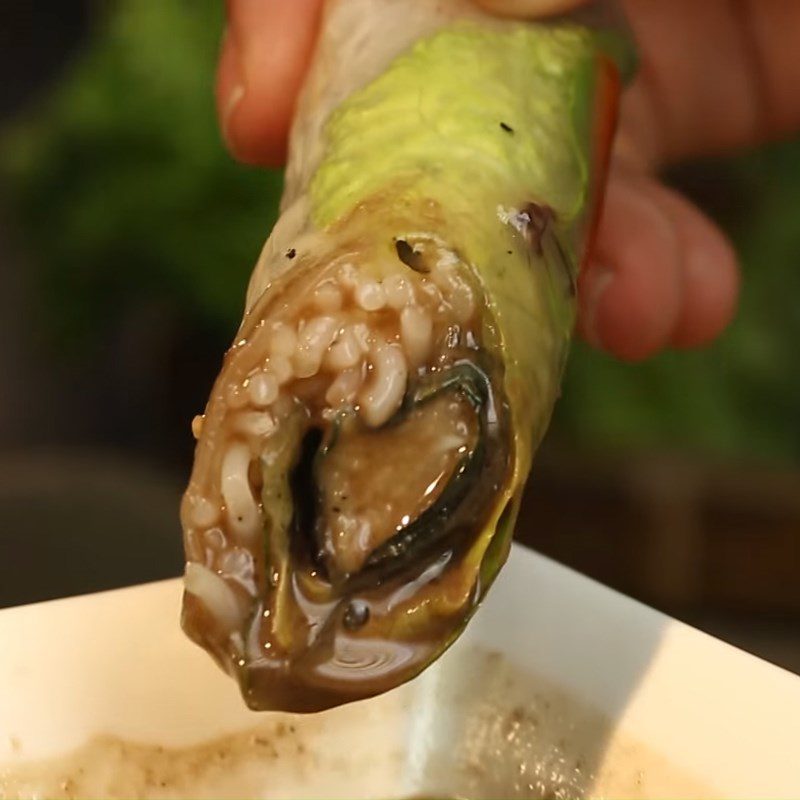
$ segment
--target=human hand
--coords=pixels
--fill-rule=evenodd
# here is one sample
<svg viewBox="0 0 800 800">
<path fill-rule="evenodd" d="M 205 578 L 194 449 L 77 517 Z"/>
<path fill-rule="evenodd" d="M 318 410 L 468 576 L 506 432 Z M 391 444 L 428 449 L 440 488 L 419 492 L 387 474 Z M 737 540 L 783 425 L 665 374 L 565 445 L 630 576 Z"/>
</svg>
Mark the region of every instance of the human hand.
<svg viewBox="0 0 800 800">
<path fill-rule="evenodd" d="M 722 331 L 734 315 L 739 283 L 735 254 L 718 227 L 686 199 L 658 181 L 657 169 L 685 157 L 722 153 L 788 133 L 800 127 L 800 61 L 795 55 L 800 28 L 800 4 L 787 0 L 671 0 L 622 0 L 641 55 L 641 72 L 623 95 L 620 124 L 603 213 L 591 261 L 579 280 L 580 328 L 587 341 L 626 360 L 642 359 L 668 347 L 695 347 L 709 342 Z M 227 0 L 229 27 L 222 49 L 217 76 L 217 105 L 225 138 L 235 157 L 248 163 L 276 166 L 283 162 L 293 107 L 314 46 L 323 0 Z M 495 13 L 538 17 L 579 5 L 582 0 L 475 0 Z"/>
</svg>

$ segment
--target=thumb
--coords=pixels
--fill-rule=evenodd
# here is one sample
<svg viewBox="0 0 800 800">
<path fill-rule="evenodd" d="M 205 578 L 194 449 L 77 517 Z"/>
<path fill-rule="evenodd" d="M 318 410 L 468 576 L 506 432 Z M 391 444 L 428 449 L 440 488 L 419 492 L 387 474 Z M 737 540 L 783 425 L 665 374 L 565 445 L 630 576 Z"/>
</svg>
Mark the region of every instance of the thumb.
<svg viewBox="0 0 800 800">
<path fill-rule="evenodd" d="M 490 12 L 498 15 L 516 17 L 543 17 L 567 12 L 578 6 L 586 4 L 587 0 L 475 0 L 477 4 Z"/>
</svg>

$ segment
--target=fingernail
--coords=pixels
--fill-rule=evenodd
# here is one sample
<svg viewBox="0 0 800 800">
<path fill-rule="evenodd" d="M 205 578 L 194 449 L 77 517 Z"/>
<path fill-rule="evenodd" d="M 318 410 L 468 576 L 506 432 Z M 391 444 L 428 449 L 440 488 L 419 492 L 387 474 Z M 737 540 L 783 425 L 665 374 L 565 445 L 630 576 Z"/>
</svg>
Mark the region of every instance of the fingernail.
<svg viewBox="0 0 800 800">
<path fill-rule="evenodd" d="M 585 338 L 589 344 L 599 349 L 605 349 L 597 325 L 603 298 L 614 281 L 614 272 L 607 267 L 590 267 L 590 276 L 586 282 L 587 286 L 584 303 L 582 303 L 583 309 L 582 327 Z"/>
<path fill-rule="evenodd" d="M 229 27 L 223 33 L 220 49 L 217 90 L 219 94 L 220 125 L 223 137 L 228 147 L 233 151 L 231 133 L 231 121 L 236 110 L 245 94 L 242 66 L 240 62 L 239 49 Z"/>
<path fill-rule="evenodd" d="M 245 88 L 243 84 L 236 84 L 230 91 L 224 107 L 222 118 L 222 130 L 223 136 L 228 147 L 233 151 L 232 141 L 230 135 L 230 123 L 235 110 L 245 95 Z"/>
</svg>

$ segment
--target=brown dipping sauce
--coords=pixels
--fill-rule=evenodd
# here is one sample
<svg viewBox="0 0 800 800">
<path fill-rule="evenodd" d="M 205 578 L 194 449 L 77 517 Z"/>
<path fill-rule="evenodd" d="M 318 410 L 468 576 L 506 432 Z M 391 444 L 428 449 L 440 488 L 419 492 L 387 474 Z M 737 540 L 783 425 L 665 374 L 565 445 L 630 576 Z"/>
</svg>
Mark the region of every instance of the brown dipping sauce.
<svg viewBox="0 0 800 800">
<path fill-rule="evenodd" d="M 428 734 L 419 791 L 404 795 L 375 791 L 386 800 L 495 797 L 514 798 L 655 797 L 696 798 L 717 796 L 651 750 L 615 731 L 608 720 L 551 684 L 522 673 L 496 654 L 477 649 L 460 655 L 472 665 L 466 673 L 441 676 L 442 711 Z M 44 797 L 60 800 L 76 798 L 181 798 L 266 797 L 281 796 L 279 787 L 293 786 L 292 796 L 320 774 L 334 787 L 351 780 L 359 766 L 327 751 L 320 733 L 326 715 L 265 717 L 257 727 L 190 747 L 176 748 L 128 741 L 112 736 L 97 737 L 69 755 L 50 760 L 0 767 L 0 797 L 4 800 Z M 410 763 L 406 752 L 378 749 L 370 768 L 380 767 L 390 776 L 407 774 Z"/>
</svg>

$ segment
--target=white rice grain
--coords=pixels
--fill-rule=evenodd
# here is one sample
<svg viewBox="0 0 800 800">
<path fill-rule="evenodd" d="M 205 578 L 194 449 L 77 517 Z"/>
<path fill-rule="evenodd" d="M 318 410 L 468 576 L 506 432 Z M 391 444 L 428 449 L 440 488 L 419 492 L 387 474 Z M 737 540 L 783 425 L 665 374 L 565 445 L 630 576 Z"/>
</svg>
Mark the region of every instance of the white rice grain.
<svg viewBox="0 0 800 800">
<path fill-rule="evenodd" d="M 363 382 L 363 372 L 361 368 L 350 368 L 342 371 L 331 384 L 326 393 L 325 399 L 329 406 L 334 408 L 354 401 Z"/>
<path fill-rule="evenodd" d="M 395 310 L 399 310 L 406 306 L 411 304 L 414 300 L 414 293 L 412 284 L 405 278 L 400 275 L 394 274 L 389 276 L 384 280 L 383 285 L 387 300 L 388 305 Z"/>
<path fill-rule="evenodd" d="M 276 355 L 269 358 L 266 365 L 266 369 L 275 379 L 280 387 L 294 377 L 294 370 L 290 360 L 287 356 Z"/>
<path fill-rule="evenodd" d="M 367 311 L 376 311 L 382 309 L 386 304 L 386 294 L 382 285 L 375 281 L 368 280 L 359 284 L 355 291 L 355 299 L 357 304 L 363 309 Z"/>
<path fill-rule="evenodd" d="M 429 356 L 432 342 L 433 324 L 431 315 L 423 309 L 417 306 L 407 306 L 400 314 L 400 333 L 402 345 L 408 359 L 412 366 L 417 367 L 424 363 Z"/>
<path fill-rule="evenodd" d="M 266 437 L 272 434 L 276 427 L 275 421 L 271 414 L 265 411 L 247 411 L 239 413 L 235 418 L 234 426 L 237 431 L 245 435 L 260 438 Z"/>
<path fill-rule="evenodd" d="M 271 356 L 276 356 L 291 357 L 295 350 L 297 345 L 297 336 L 295 330 L 286 323 L 280 322 L 275 324 L 271 332 L 268 345 L 268 351 Z"/>
<path fill-rule="evenodd" d="M 226 514 L 230 531 L 243 540 L 248 540 L 256 535 L 260 526 L 260 514 L 249 483 L 248 473 L 251 457 L 250 449 L 245 443 L 238 442 L 231 445 L 222 460 L 221 473 L 221 489 L 226 508 Z M 261 417 L 266 415 L 257 414 Z"/>
<path fill-rule="evenodd" d="M 203 603 L 211 614 L 227 631 L 231 631 L 239 627 L 243 618 L 242 609 L 233 590 L 222 577 L 205 566 L 195 562 L 191 562 L 186 565 L 184 579 L 184 585 L 186 592 L 195 596 Z"/>
<path fill-rule="evenodd" d="M 205 417 L 205 415 L 195 415 L 192 420 L 191 427 L 192 433 L 195 439 L 199 439 L 202 433 Z"/>
<path fill-rule="evenodd" d="M 204 529 L 213 525 L 219 517 L 220 512 L 219 507 L 203 496 L 195 495 L 190 498 L 189 518 L 192 525 L 197 528 Z"/>
<path fill-rule="evenodd" d="M 304 324 L 299 331 L 298 340 L 292 359 L 295 374 L 299 378 L 311 377 L 319 371 L 325 351 L 332 342 L 338 328 L 338 321 L 333 316 L 319 316 L 311 319 Z"/>
<path fill-rule="evenodd" d="M 268 372 L 260 371 L 251 376 L 248 380 L 248 394 L 253 405 L 258 408 L 265 408 L 271 404 L 278 396 L 279 386 L 276 377 Z"/>
<path fill-rule="evenodd" d="M 370 351 L 370 360 L 373 368 L 370 382 L 361 393 L 359 397 L 362 415 L 367 424 L 373 427 L 381 426 L 399 409 L 405 392 L 408 373 L 408 369 L 403 350 L 399 345 L 378 341 Z"/>
<path fill-rule="evenodd" d="M 353 367 L 361 361 L 364 351 L 360 338 L 353 326 L 346 326 L 327 351 L 324 359 L 326 367 L 336 372 Z"/>
</svg>

